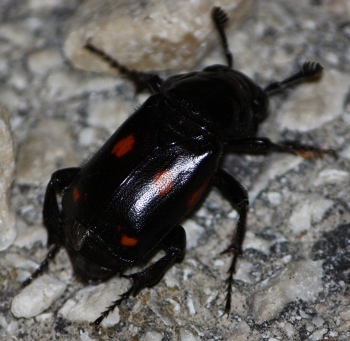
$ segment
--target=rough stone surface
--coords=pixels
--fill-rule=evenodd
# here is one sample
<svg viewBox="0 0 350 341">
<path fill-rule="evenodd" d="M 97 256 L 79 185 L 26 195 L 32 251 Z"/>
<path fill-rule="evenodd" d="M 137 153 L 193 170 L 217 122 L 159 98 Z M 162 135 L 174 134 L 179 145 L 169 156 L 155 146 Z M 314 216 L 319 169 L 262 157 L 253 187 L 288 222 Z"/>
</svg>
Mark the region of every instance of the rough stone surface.
<svg viewBox="0 0 350 341">
<path fill-rule="evenodd" d="M 298 199 L 298 203 L 294 206 L 294 210 L 289 219 L 289 226 L 292 230 L 295 235 L 298 235 L 310 229 L 313 222 L 321 222 L 326 212 L 332 207 L 333 203 L 330 199 L 325 199 L 321 196 L 312 195 L 303 197 L 301 201 L 299 196 Z"/>
<path fill-rule="evenodd" d="M 82 48 L 87 39 L 91 39 L 94 45 L 103 50 L 131 69 L 148 70 L 180 69 L 193 67 L 217 40 L 217 34 L 213 29 L 213 25 L 208 14 L 213 6 L 212 0 L 205 0 L 189 2 L 185 0 L 174 1 L 166 0 L 161 2 L 153 0 L 145 1 L 141 7 L 138 1 L 123 0 L 117 2 L 113 0 L 104 1 L 88 0 L 81 5 L 76 14 L 70 21 L 70 28 L 64 46 L 64 51 L 69 60 L 76 66 L 88 70 L 108 70 L 108 66 L 90 53 Z M 252 9 L 256 0 L 219 0 L 214 5 L 223 7 L 232 18 L 231 25 L 237 26 Z"/>
<path fill-rule="evenodd" d="M 9 114 L 4 108 L 0 106 L 0 252 L 8 248 L 16 237 L 15 220 L 10 203 L 10 190 L 14 177 L 14 171 L 15 167 L 14 162 L 14 149 L 12 135 L 9 125 Z"/>
<path fill-rule="evenodd" d="M 253 306 L 253 310 L 256 322 L 261 323 L 276 317 L 279 315 L 282 310 L 289 302 L 301 300 L 307 303 L 314 302 L 322 288 L 322 266 L 321 262 L 307 261 L 297 261 L 289 264 L 280 272 L 274 276 L 262 282 L 260 287 L 254 295 Z"/>
<path fill-rule="evenodd" d="M 300 1 L 297 7 L 289 0 L 261 0 L 249 19 L 229 33 L 229 41 L 235 60 L 235 66 L 264 86 L 272 80 L 280 80 L 292 73 L 305 60 L 318 60 L 326 69 L 322 80 L 289 90 L 270 99 L 270 115 L 260 128 L 259 134 L 273 140 L 296 139 L 334 149 L 340 154 L 338 160 L 328 156 L 321 160 L 306 160 L 290 155 L 228 155 L 223 160 L 224 167 L 247 187 L 250 197 L 248 228 L 242 256 L 238 261 L 231 313 L 223 318 L 224 282 L 230 261 L 229 256 L 220 254 L 227 246 L 238 218 L 237 213 L 215 188 L 192 217 L 183 223 L 187 231 L 188 243 L 184 260 L 174 265 L 157 285 L 124 302 L 106 321 L 102 331 L 96 331 L 87 324 L 129 285 L 128 281 L 115 278 L 98 285 L 85 285 L 75 278 L 66 252 L 63 248 L 49 267 L 49 275 L 65 285 L 66 289 L 54 298 L 50 307 L 31 318 L 16 318 L 11 311 L 11 303 L 14 297 L 22 292 L 20 284 L 45 257 L 47 250 L 45 245 L 46 233 L 42 225 L 42 207 L 45 188 L 52 172 L 61 167 L 77 166 L 99 148 L 115 128 L 147 98 L 147 94 L 135 94 L 132 84 L 120 78 L 91 73 L 73 68 L 61 54 L 67 34 L 68 23 L 84 16 L 78 0 L 26 0 L 22 1 L 0 1 L 0 103 L 9 109 L 11 127 L 16 140 L 18 161 L 11 196 L 18 234 L 12 245 L 0 253 L 0 340 L 11 340 L 182 340 L 303 341 L 328 339 L 346 341 L 350 339 L 350 292 L 349 288 L 350 212 L 349 190 L 350 182 L 350 44 L 349 7 L 347 1 Z M 294 279 L 284 276 L 293 264 L 318 264 L 318 287 L 306 286 L 314 295 L 311 300 L 295 293 L 293 297 L 265 294 L 266 304 L 278 306 L 271 316 L 262 309 L 255 309 L 255 300 L 264 283 L 283 289 L 293 282 L 296 288 L 305 282 L 303 278 L 296 280 L 299 267 L 293 268 Z M 198 68 L 225 61 L 219 46 L 201 60 Z M 187 2 L 182 5 L 188 15 L 183 19 L 199 17 L 191 7 L 192 2 Z M 32 295 L 39 295 L 40 281 L 40 277 L 31 284 Z M 137 49 L 142 56 L 149 53 L 146 47 Z M 214 31 L 208 43 L 218 36 Z M 81 28 L 88 22 L 76 22 Z M 198 52 L 194 62 L 202 57 Z M 94 17 L 94 11 L 85 16 Z"/>
</svg>

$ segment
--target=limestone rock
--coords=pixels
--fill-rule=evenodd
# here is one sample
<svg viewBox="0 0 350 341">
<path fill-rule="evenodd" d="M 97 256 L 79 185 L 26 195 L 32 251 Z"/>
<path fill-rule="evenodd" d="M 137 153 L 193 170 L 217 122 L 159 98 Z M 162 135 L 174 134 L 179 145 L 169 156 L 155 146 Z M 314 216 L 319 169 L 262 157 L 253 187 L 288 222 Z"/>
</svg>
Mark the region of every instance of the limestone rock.
<svg viewBox="0 0 350 341">
<path fill-rule="evenodd" d="M 16 236 L 15 223 L 14 215 L 10 206 L 10 189 L 14 175 L 14 149 L 12 137 L 8 121 L 8 114 L 6 110 L 0 107 L 0 180 L 0 251 L 7 249 L 12 243 Z"/>
<path fill-rule="evenodd" d="M 214 29 L 210 14 L 213 5 L 212 1 L 208 0 L 189 2 L 184 0 L 178 1 L 158 1 L 152 0 L 144 2 L 144 6 L 140 6 L 139 1 L 125 0 L 121 1 L 107 0 L 103 2 L 95 0 L 86 0 L 72 19 L 68 35 L 64 45 L 64 51 L 69 60 L 77 67 L 82 69 L 104 71 L 108 70 L 108 65 L 82 47 L 88 38 L 92 39 L 93 44 L 115 58 L 121 63 L 132 69 L 143 70 L 156 70 L 190 68 L 202 57 L 214 43 L 219 41 L 218 33 Z M 237 26 L 253 7 L 255 0 L 223 0 L 215 2 L 215 6 L 222 6 L 230 18 L 229 24 Z"/>
</svg>

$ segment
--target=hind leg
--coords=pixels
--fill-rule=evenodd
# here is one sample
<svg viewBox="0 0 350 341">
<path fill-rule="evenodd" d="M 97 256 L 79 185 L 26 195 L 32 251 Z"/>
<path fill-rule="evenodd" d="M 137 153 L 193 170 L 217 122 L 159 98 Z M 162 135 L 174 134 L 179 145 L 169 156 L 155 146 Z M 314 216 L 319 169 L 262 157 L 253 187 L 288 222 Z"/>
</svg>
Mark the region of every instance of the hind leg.
<svg viewBox="0 0 350 341">
<path fill-rule="evenodd" d="M 22 285 L 26 286 L 31 283 L 32 280 L 40 275 L 47 267 L 49 263 L 55 256 L 59 250 L 63 241 L 63 232 L 61 212 L 59 208 L 59 204 L 57 200 L 57 195 L 60 195 L 65 188 L 70 185 L 76 175 L 80 170 L 80 168 L 68 168 L 59 170 L 52 174 L 52 176 L 46 190 L 43 211 L 43 222 L 48 231 L 48 244 L 52 246 L 47 255 L 36 270 L 32 273 L 30 277 L 24 281 Z"/>
<path fill-rule="evenodd" d="M 230 253 L 232 256 L 231 264 L 228 270 L 228 276 L 226 280 L 227 285 L 226 289 L 225 308 L 224 310 L 227 315 L 230 311 L 231 305 L 232 287 L 234 282 L 233 277 L 235 273 L 235 268 L 238 257 L 242 255 L 242 245 L 244 240 L 246 229 L 246 223 L 248 207 L 249 203 L 248 198 L 248 194 L 244 186 L 232 176 L 220 168 L 214 178 L 214 185 L 219 188 L 219 189 L 231 204 L 238 209 L 239 217 L 235 230 L 232 236 L 231 241 L 227 248 L 221 253 Z"/>
</svg>

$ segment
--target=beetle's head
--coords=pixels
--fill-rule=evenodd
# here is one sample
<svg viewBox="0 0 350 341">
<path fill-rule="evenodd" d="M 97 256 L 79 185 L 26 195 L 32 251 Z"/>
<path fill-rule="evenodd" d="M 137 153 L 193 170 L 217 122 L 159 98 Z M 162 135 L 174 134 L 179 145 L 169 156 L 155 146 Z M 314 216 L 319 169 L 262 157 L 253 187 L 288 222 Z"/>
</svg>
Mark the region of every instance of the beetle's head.
<svg viewBox="0 0 350 341">
<path fill-rule="evenodd" d="M 226 66 L 220 65 L 213 65 L 199 72 L 193 72 L 180 75 L 176 75 L 167 79 L 161 86 L 160 91 L 165 97 L 167 101 L 184 115 L 203 127 L 215 133 L 216 135 L 224 137 L 233 135 L 237 137 L 247 137 L 256 133 L 258 124 L 267 116 L 268 98 L 266 92 L 249 78 L 237 70 L 233 70 Z"/>
</svg>

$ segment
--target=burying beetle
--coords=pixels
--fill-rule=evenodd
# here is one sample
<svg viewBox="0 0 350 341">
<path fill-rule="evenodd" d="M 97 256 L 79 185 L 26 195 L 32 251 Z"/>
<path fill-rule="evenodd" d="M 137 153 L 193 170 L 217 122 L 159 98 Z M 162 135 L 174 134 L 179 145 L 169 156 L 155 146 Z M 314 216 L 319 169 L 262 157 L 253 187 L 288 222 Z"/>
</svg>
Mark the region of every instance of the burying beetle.
<svg viewBox="0 0 350 341">
<path fill-rule="evenodd" d="M 228 20 L 226 13 L 219 6 L 212 9 L 212 17 L 220 36 L 222 45 L 226 55 L 227 65 L 212 65 L 200 71 L 172 76 L 165 80 L 155 74 L 130 70 L 118 62 L 88 41 L 84 47 L 104 59 L 126 77 L 134 82 L 139 90 L 146 88 L 153 93 L 140 108 L 136 110 L 93 156 L 81 167 L 61 169 L 53 173 L 46 191 L 43 210 L 43 220 L 48 232 L 48 244 L 52 246 L 46 258 L 37 269 L 23 284 L 27 285 L 44 270 L 60 248 L 65 246 L 69 254 L 75 273 L 85 280 L 105 280 L 117 274 L 132 279 L 132 287 L 106 309 L 92 324 L 97 327 L 105 317 L 131 295 L 135 296 L 142 288 L 154 286 L 172 265 L 184 257 L 186 242 L 185 230 L 180 224 L 191 212 L 210 185 L 216 186 L 239 213 L 239 218 L 230 243 L 223 253 L 231 253 L 232 259 L 228 272 L 224 312 L 228 314 L 231 308 L 231 294 L 237 258 L 242 254 L 242 244 L 245 236 L 248 201 L 247 191 L 235 178 L 219 166 L 225 145 L 240 153 L 263 153 L 278 152 L 298 154 L 305 158 L 322 157 L 324 153 L 335 155 L 333 151 L 305 145 L 295 141 L 273 142 L 266 138 L 256 137 L 258 126 L 267 116 L 269 95 L 296 83 L 320 76 L 322 71 L 322 65 L 312 62 L 305 62 L 300 71 L 280 82 L 274 82 L 263 89 L 241 72 L 232 69 L 233 59 L 229 49 L 224 28 Z M 125 276 L 124 271 L 132 266 L 144 264 L 161 249 L 165 251 L 165 255 L 153 264 L 136 273 Z M 57 197 L 62 196 L 60 205 Z"/>
</svg>

